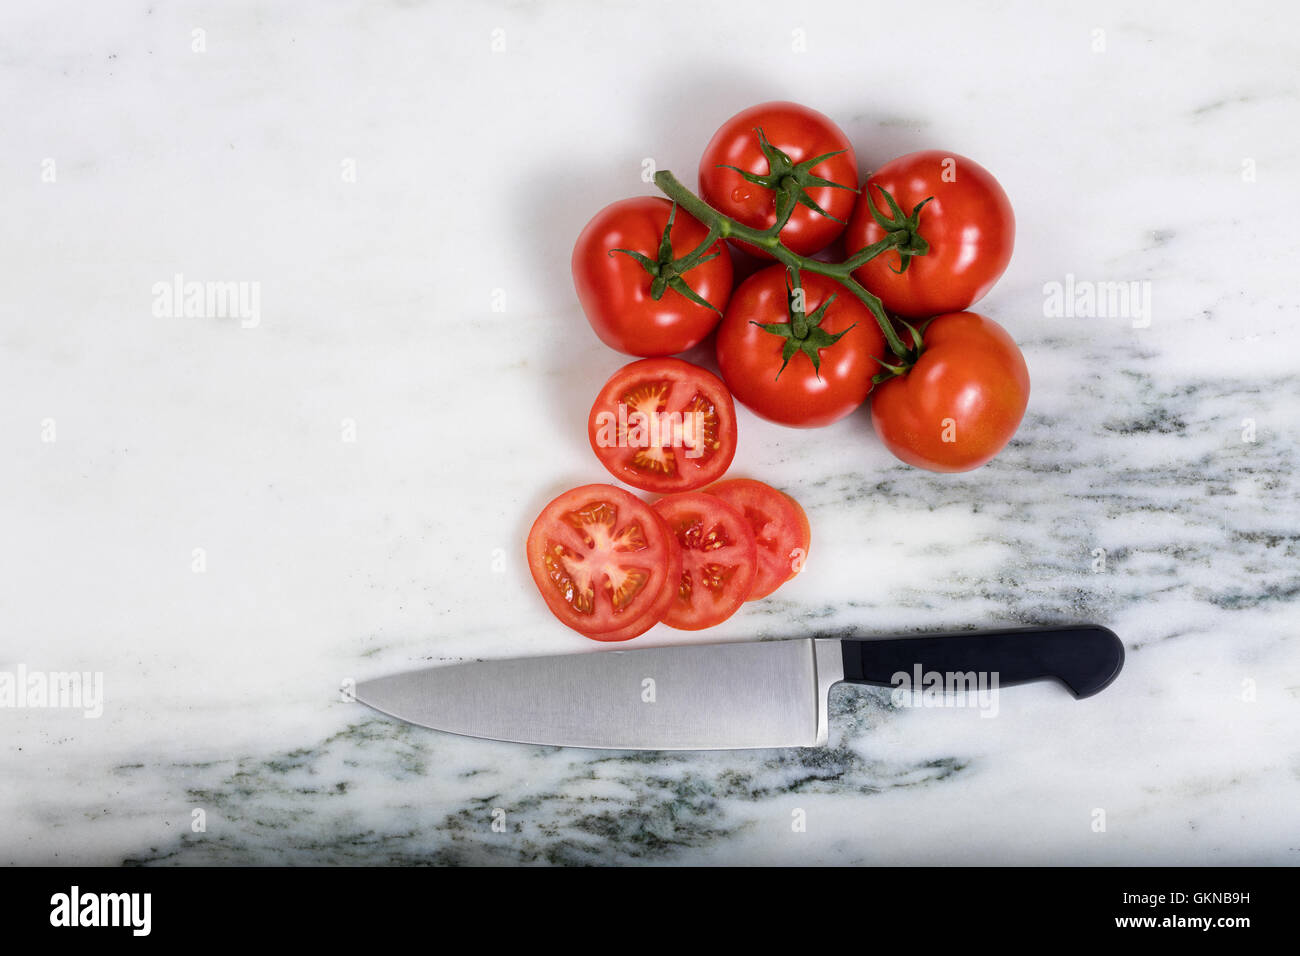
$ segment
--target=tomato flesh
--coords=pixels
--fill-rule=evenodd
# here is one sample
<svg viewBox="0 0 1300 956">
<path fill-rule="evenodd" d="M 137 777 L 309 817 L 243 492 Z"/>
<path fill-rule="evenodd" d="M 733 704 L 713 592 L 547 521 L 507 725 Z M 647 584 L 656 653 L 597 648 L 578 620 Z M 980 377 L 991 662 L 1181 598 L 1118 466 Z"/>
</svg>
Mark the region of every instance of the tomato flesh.
<svg viewBox="0 0 1300 956">
<path fill-rule="evenodd" d="M 594 401 L 588 420 L 589 443 L 598 458 L 611 474 L 634 487 L 665 494 L 698 488 L 722 476 L 735 455 L 737 433 L 734 403 L 724 383 L 712 373 L 679 359 L 661 358 L 630 363 L 611 377 Z"/>
<path fill-rule="evenodd" d="M 589 639 L 605 642 L 621 642 L 640 636 L 662 621 L 676 596 L 676 590 L 682 571 L 682 550 L 658 513 L 652 511 L 662 524 L 669 549 L 669 559 L 658 596 L 645 609 L 639 616 L 613 631 L 598 633 L 583 633 Z"/>
<path fill-rule="evenodd" d="M 654 608 L 668 580 L 672 545 L 665 526 L 648 505 L 629 493 L 612 485 L 586 485 L 562 494 L 546 506 L 531 528 L 526 545 L 530 573 L 552 613 L 569 627 L 589 635 L 606 634 L 627 626 Z"/>
<path fill-rule="evenodd" d="M 703 489 L 705 493 L 718 497 L 741 512 L 754 532 L 757 549 L 757 566 L 755 582 L 747 600 L 752 601 L 768 596 L 802 570 L 811 546 L 811 529 L 805 512 L 794 498 L 764 483 L 751 479 L 728 479 Z"/>
<path fill-rule="evenodd" d="M 673 628 L 688 630 L 702 629 L 724 622 L 745 602 L 752 590 L 756 574 L 757 546 L 752 529 L 741 512 L 717 497 L 700 492 L 689 492 L 666 496 L 653 504 L 682 550 L 682 569 L 675 599 L 664 618 L 664 623 Z"/>
</svg>

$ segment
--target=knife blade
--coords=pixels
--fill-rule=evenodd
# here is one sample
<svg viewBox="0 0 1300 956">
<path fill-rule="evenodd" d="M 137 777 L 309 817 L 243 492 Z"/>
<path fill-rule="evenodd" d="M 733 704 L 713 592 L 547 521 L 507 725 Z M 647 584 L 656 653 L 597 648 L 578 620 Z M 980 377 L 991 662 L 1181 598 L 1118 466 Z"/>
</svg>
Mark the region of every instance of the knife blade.
<svg viewBox="0 0 1300 956">
<path fill-rule="evenodd" d="M 354 697 L 380 712 L 421 726 L 460 735 L 531 744 L 619 750 L 712 750 L 821 746 L 829 741 L 828 698 L 831 687 L 841 682 L 898 687 L 902 675 L 989 675 L 998 687 L 1048 679 L 1060 681 L 1077 699 L 1093 695 L 1111 683 L 1122 668 L 1125 649 L 1112 631 L 1094 624 L 878 638 L 808 638 L 761 642 L 671 646 L 559 656 L 496 660 L 430 667 L 359 683 Z"/>
</svg>

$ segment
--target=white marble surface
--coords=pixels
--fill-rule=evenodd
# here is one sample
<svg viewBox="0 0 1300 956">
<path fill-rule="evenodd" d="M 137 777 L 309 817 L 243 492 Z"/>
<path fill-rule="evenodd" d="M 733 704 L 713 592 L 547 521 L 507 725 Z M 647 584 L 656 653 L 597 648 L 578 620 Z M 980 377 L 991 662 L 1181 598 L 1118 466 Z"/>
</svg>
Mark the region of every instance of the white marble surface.
<svg viewBox="0 0 1300 956">
<path fill-rule="evenodd" d="M 712 5 L 616 3 L 8 4 L 0 18 L 3 214 L 0 218 L 1 669 L 102 672 L 105 712 L 0 708 L 0 862 L 841 862 L 1291 863 L 1300 859 L 1298 704 L 1300 316 L 1296 303 L 1300 9 L 1291 4 L 945 4 L 896 34 L 885 4 L 789 5 L 749 2 Z M 523 534 L 542 503 L 567 485 L 604 478 L 581 432 L 589 398 L 619 362 L 587 329 L 569 284 L 568 253 L 581 224 L 604 202 L 640 192 L 643 157 L 690 177 L 707 136 L 734 110 L 770 98 L 800 99 L 840 120 L 867 166 L 931 145 L 973 156 L 1000 176 L 1018 211 L 1019 243 L 1008 273 L 981 306 L 1023 343 L 1035 388 L 1017 441 L 990 466 L 965 476 L 933 476 L 896 464 L 874 439 L 865 413 L 812 434 L 779 429 L 743 413 L 735 473 L 766 477 L 806 503 L 816 539 L 807 574 L 714 634 L 733 640 L 1089 619 L 1115 628 L 1130 652 L 1120 681 L 1084 703 L 1047 684 L 1007 690 L 994 721 L 967 710 L 897 710 L 878 690 L 839 689 L 827 751 L 623 755 L 493 744 L 418 731 L 339 700 L 338 684 L 437 660 L 596 651 L 542 611 L 520 556 Z M 260 321 L 155 316 L 152 287 L 175 276 L 259 283 Z M 1150 281 L 1153 319 L 1045 317 L 1043 285 L 1070 275 L 1089 282 Z M 807 833 L 791 833 L 792 810 L 807 811 Z M 491 831 L 491 809 L 506 810 L 507 832 Z M 678 639 L 657 629 L 638 645 Z"/>
</svg>

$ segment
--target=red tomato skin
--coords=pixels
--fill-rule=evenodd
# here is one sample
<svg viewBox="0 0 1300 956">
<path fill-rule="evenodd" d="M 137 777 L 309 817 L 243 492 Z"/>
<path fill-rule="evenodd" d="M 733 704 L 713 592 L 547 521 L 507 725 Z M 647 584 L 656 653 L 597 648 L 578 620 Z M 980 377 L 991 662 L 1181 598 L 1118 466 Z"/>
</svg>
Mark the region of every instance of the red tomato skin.
<svg viewBox="0 0 1300 956">
<path fill-rule="evenodd" d="M 976 312 L 959 312 L 936 316 L 924 329 L 924 351 L 907 375 L 887 380 L 876 387 L 871 404 L 872 423 L 879 438 L 896 457 L 913 466 L 936 472 L 964 472 L 984 465 L 1006 446 L 1021 422 L 1028 403 L 1030 381 L 1024 358 L 1011 336 L 995 322 Z M 952 419 L 955 441 L 943 441 L 946 419 Z"/>
<path fill-rule="evenodd" d="M 589 322 L 601 341 L 619 352 L 642 357 L 667 356 L 690 349 L 706 338 L 720 320 L 720 312 L 726 308 L 733 282 L 733 264 L 722 240 L 710 249 L 721 253 L 713 259 L 685 272 L 683 278 L 694 291 L 717 307 L 718 313 L 691 301 L 676 291 L 668 288 L 657 302 L 651 296 L 652 277 L 633 257 L 609 251 L 616 248 L 632 249 L 655 260 L 672 204 L 665 198 L 646 196 L 617 201 L 599 211 L 579 235 L 572 254 L 571 267 L 576 293 Z M 706 226 L 678 208 L 671 235 L 675 255 L 681 256 L 693 250 L 708 236 Z"/>
<path fill-rule="evenodd" d="M 649 505 L 626 490 L 607 484 L 590 484 L 571 489 L 558 496 L 545 506 L 531 527 L 526 542 L 526 556 L 531 575 L 548 608 L 561 623 L 593 639 L 602 639 L 598 634 L 611 634 L 643 620 L 648 610 L 657 609 L 662 587 L 674 588 L 667 571 L 674 566 L 671 536 L 665 523 Z M 640 594 L 637 607 L 628 607 L 623 613 L 626 617 L 616 617 L 606 611 L 602 591 L 598 588 L 597 602 L 603 613 L 584 618 L 570 608 L 548 579 L 544 560 L 555 517 L 571 508 L 576 509 L 596 500 L 609 502 L 619 510 L 618 526 L 624 526 L 633 519 L 642 529 L 646 545 L 644 563 L 650 573 L 646 593 L 655 595 L 651 600 Z"/>
<path fill-rule="evenodd" d="M 768 596 L 799 573 L 807 559 L 811 545 L 811 528 L 805 511 L 792 496 L 757 480 L 744 478 L 722 480 L 703 489 L 704 493 L 717 496 L 743 513 L 750 522 L 755 534 L 757 549 L 757 572 L 754 584 L 747 601 L 755 601 Z M 761 526 L 756 521 L 756 513 L 760 513 L 768 520 Z"/>
<path fill-rule="evenodd" d="M 711 372 L 684 360 L 670 357 L 646 359 L 630 363 L 613 374 L 597 396 L 589 413 L 588 424 L 589 444 L 601 464 L 616 478 L 641 490 L 662 494 L 692 490 L 721 478 L 734 459 L 738 438 L 734 400 L 725 383 Z M 708 455 L 697 458 L 681 455 L 677 457 L 678 470 L 672 475 L 657 474 L 633 467 L 629 449 L 602 446 L 601 413 L 617 416 L 617 406 L 620 394 L 632 384 L 642 380 L 672 381 L 692 385 L 688 390 L 710 396 L 718 424 L 715 448 Z M 679 409 L 667 408 L 669 412 Z"/>
<path fill-rule="evenodd" d="M 753 106 L 733 116 L 719 128 L 703 153 L 698 171 L 701 197 L 713 207 L 747 226 L 759 229 L 770 228 L 776 220 L 774 192 L 746 181 L 736 170 L 721 168 L 719 164 L 735 166 L 752 173 L 766 175 L 770 168 L 761 150 L 755 128 L 761 127 L 771 144 L 787 153 L 796 164 L 829 152 L 845 151 L 813 167 L 812 173 L 851 188 L 815 187 L 807 191 L 812 200 L 841 221 L 837 222 L 799 204 L 780 234 L 782 243 L 799 255 L 811 255 L 829 246 L 843 231 L 855 204 L 858 169 L 853 146 L 840 128 L 824 114 L 792 102 L 776 101 Z M 737 243 L 749 251 L 768 259 L 771 255 L 748 243 Z"/>
<path fill-rule="evenodd" d="M 751 526 L 740 511 L 721 499 L 699 490 L 666 496 L 653 503 L 653 508 L 664 518 L 671 536 L 676 536 L 682 549 L 683 574 L 692 576 L 691 601 L 683 601 L 679 593 L 662 622 L 678 630 L 700 630 L 722 623 L 744 604 L 752 590 L 757 573 L 757 545 Z M 721 526 L 727 533 L 728 544 L 723 548 L 703 550 L 690 547 L 682 540 L 678 526 L 688 517 L 702 516 L 705 531 Z M 720 592 L 713 592 L 702 584 L 701 569 L 704 564 L 723 564 L 729 569 L 727 581 Z"/>
<path fill-rule="evenodd" d="M 719 369 L 734 398 L 764 419 L 794 427 L 822 427 L 846 417 L 861 405 L 872 389 L 872 378 L 881 368 L 875 357 L 886 358 L 890 355 L 883 335 L 871 311 L 835 281 L 808 271 L 801 274 L 808 314 L 832 295 L 836 296 L 820 326 L 832 335 L 855 326 L 831 347 L 821 350 L 821 372 L 816 372 L 808 356 L 797 351 L 781 372 L 784 339 L 751 323 L 788 324 L 785 266 L 773 265 L 754 274 L 734 290 L 728 310 L 718 330 L 716 345 Z"/>
<path fill-rule="evenodd" d="M 929 150 L 904 155 L 884 165 L 866 180 L 845 234 L 846 255 L 883 239 L 884 232 L 872 217 L 866 204 L 870 200 L 887 217 L 893 217 L 876 184 L 889 191 L 906 214 L 929 195 L 934 197 L 919 213 L 919 233 L 930 245 L 926 255 L 914 257 L 902 275 L 892 271 L 900 266 L 899 253 L 890 251 L 878 256 L 855 271 L 854 276 L 882 301 L 887 311 L 908 318 L 922 318 L 964 310 L 984 297 L 1004 272 L 1013 254 L 1016 220 L 1009 200 L 997 180 L 980 164 L 951 152 Z M 955 174 L 955 181 L 944 181 L 945 168 Z"/>
</svg>

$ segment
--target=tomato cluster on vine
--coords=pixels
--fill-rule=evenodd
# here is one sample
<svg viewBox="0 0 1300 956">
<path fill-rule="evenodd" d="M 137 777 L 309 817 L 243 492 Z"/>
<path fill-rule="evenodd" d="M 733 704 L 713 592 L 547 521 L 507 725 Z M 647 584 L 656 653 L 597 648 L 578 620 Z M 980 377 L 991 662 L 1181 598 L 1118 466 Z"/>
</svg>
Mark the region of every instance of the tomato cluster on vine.
<svg viewBox="0 0 1300 956">
<path fill-rule="evenodd" d="M 630 640 L 659 623 L 686 630 L 714 626 L 751 600 L 766 597 L 801 570 L 812 540 L 807 517 L 791 496 L 751 478 L 722 480 L 734 456 L 738 435 L 735 400 L 769 421 L 800 428 L 830 425 L 869 403 L 874 430 L 887 448 L 904 463 L 935 471 L 964 471 L 986 464 L 1010 441 L 1028 406 L 1029 377 L 1021 351 L 1001 325 L 969 309 L 991 289 L 1011 260 L 1015 228 L 1011 205 L 997 180 L 978 163 L 947 151 L 927 150 L 893 159 L 860 182 L 856 153 L 846 133 L 821 112 L 780 101 L 749 108 L 722 124 L 700 158 L 698 196 L 665 170 L 654 176 L 664 195 L 617 200 L 596 214 L 575 242 L 571 265 L 578 299 L 598 338 L 617 351 L 642 358 L 618 370 L 597 395 L 588 418 L 588 437 L 597 460 L 620 482 L 663 496 L 651 504 L 610 483 L 580 486 L 551 501 L 532 527 L 527 546 L 530 570 L 551 611 L 564 623 L 596 641 Z M 721 377 L 676 356 L 711 340 Z"/>
<path fill-rule="evenodd" d="M 578 238 L 571 261 L 575 286 L 587 319 L 602 341 L 621 352 L 642 357 L 677 355 L 713 336 L 718 366 L 734 398 L 763 418 L 794 427 L 819 427 L 842 419 L 870 399 L 874 427 L 887 448 L 908 464 L 936 471 L 963 471 L 984 464 L 1001 451 L 1015 432 L 1027 406 L 1029 380 L 1023 357 L 1011 337 L 987 316 L 956 318 L 987 294 L 1009 265 L 1016 225 L 1009 199 L 993 175 L 975 161 L 941 149 L 915 152 L 887 162 L 862 181 L 853 144 L 831 118 L 798 104 L 777 101 L 746 109 L 723 124 L 701 155 L 698 197 L 666 173 L 655 177 L 669 198 L 647 196 L 615 202 L 597 213 Z M 842 248 L 847 258 L 835 263 L 824 256 Z M 735 263 L 761 261 L 748 275 Z"/>
</svg>

